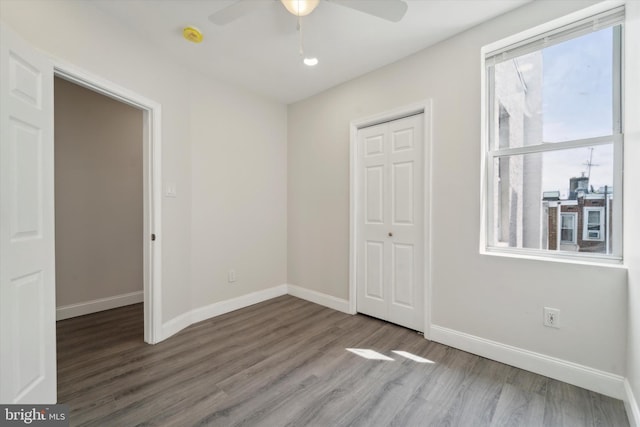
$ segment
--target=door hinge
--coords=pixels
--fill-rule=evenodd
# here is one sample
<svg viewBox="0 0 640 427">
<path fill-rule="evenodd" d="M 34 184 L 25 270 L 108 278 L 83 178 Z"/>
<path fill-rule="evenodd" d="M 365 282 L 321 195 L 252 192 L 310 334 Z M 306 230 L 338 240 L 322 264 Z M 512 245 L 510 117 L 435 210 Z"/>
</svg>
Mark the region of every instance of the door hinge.
<svg viewBox="0 0 640 427">
<path fill-rule="evenodd" d="M 157 234 L 153 233 L 151 235 L 151 240 L 154 241 L 156 240 L 156 235 Z"/>
</svg>

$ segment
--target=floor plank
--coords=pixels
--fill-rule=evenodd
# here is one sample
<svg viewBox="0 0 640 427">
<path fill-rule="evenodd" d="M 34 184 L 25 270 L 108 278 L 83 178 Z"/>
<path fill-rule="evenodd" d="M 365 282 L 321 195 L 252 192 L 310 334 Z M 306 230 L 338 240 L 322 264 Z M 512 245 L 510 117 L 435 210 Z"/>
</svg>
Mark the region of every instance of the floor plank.
<svg viewBox="0 0 640 427">
<path fill-rule="evenodd" d="M 416 332 L 362 315 L 351 316 L 289 296 L 283 296 L 193 325 L 154 347 L 143 342 L 143 311 L 141 303 L 58 322 L 58 402 L 70 405 L 70 421 L 73 426 L 427 426 L 628 426 L 623 402 L 611 398 L 426 340 Z M 384 356 L 385 360 L 368 359 L 346 349 L 370 350 Z M 423 359 L 409 358 L 393 351 L 403 351 Z"/>
</svg>

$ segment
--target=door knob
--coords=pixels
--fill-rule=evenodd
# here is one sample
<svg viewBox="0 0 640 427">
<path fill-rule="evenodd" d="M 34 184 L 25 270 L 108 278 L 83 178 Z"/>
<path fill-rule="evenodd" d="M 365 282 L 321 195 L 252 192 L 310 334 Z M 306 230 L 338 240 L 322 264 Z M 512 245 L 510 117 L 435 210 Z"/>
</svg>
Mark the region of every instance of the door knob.
<svg viewBox="0 0 640 427">
<path fill-rule="evenodd" d="M 392 237 L 393 235 L 392 231 L 391 233 L 390 231 L 388 234 L 389 237 Z"/>
</svg>

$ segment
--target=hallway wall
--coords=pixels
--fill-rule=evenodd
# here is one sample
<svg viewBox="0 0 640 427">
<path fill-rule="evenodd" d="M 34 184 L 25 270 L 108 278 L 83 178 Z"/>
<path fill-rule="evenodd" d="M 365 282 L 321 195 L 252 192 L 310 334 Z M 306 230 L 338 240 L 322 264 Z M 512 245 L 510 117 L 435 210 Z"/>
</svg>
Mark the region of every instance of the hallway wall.
<svg viewBox="0 0 640 427">
<path fill-rule="evenodd" d="M 143 168 L 142 157 L 143 135 L 143 118 L 142 111 L 57 77 L 54 80 L 55 137 L 56 301 L 57 307 L 142 291 L 143 287 Z"/>
</svg>

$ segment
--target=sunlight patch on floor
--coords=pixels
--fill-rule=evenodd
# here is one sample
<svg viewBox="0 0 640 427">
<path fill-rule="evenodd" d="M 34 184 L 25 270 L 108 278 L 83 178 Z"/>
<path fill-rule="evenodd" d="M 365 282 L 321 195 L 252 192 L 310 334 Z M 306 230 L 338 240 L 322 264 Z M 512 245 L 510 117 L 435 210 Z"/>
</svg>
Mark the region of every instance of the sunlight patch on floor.
<svg viewBox="0 0 640 427">
<path fill-rule="evenodd" d="M 405 351 L 401 351 L 393 350 L 392 352 L 401 356 L 419 363 L 427 363 L 431 364 L 436 363 L 432 361 L 413 354 Z"/>
<path fill-rule="evenodd" d="M 370 349 L 354 348 L 346 348 L 346 350 L 357 355 L 366 359 L 373 360 L 394 361 L 394 359 L 374 350 Z M 435 363 L 435 362 L 416 355 L 409 352 L 397 350 L 393 350 L 392 353 L 418 363 L 424 363 L 431 364 Z"/>
<path fill-rule="evenodd" d="M 370 349 L 346 348 L 346 350 L 364 358 L 372 360 L 394 361 L 395 360 L 380 353 Z"/>
</svg>

